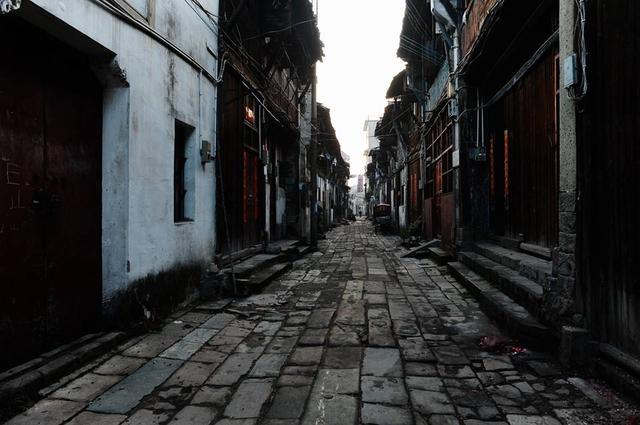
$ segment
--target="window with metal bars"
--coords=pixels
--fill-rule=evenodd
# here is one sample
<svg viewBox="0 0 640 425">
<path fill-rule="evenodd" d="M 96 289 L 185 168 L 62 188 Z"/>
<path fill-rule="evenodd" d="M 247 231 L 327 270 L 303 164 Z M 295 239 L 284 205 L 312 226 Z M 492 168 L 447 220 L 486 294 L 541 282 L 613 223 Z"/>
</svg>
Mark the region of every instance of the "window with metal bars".
<svg viewBox="0 0 640 425">
<path fill-rule="evenodd" d="M 192 153 L 193 149 L 190 149 L 191 141 L 194 130 L 193 127 L 176 120 L 175 122 L 174 141 L 174 220 L 176 223 L 190 221 L 194 218 L 195 193 L 194 174 L 192 165 L 194 160 Z"/>
</svg>

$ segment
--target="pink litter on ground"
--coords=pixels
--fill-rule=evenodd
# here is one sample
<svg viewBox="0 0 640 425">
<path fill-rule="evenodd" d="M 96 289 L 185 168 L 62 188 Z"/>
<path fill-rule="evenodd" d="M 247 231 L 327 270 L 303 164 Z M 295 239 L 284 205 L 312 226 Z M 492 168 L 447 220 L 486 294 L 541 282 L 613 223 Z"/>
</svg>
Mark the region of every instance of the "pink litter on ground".
<svg viewBox="0 0 640 425">
<path fill-rule="evenodd" d="M 515 344 L 508 339 L 502 336 L 496 335 L 498 336 L 487 336 L 480 338 L 479 345 L 481 349 L 486 351 L 500 353 L 506 353 L 514 355 L 516 354 L 520 354 L 526 351 L 525 348 Z"/>
</svg>

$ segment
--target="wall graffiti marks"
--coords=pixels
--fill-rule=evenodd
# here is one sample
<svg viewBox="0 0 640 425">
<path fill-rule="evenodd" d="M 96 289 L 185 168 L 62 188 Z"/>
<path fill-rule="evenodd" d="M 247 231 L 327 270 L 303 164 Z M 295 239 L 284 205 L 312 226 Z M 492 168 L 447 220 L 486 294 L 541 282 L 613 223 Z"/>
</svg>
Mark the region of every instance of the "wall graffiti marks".
<svg viewBox="0 0 640 425">
<path fill-rule="evenodd" d="M 20 179 L 21 173 L 21 165 L 7 161 L 6 162 L 6 184 L 9 185 L 17 185 L 17 186 L 21 185 Z"/>
<path fill-rule="evenodd" d="M 6 234 L 10 232 L 19 232 L 28 216 L 26 198 L 28 198 L 28 184 L 24 183 L 23 172 L 23 167 L 9 158 L 3 156 L 0 161 L 0 193 L 0 235 Z"/>
</svg>

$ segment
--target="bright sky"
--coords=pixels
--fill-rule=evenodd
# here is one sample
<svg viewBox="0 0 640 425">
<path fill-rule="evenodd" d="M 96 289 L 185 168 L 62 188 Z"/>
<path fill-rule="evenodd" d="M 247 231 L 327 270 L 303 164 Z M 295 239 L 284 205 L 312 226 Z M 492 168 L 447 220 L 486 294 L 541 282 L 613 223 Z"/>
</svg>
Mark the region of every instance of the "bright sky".
<svg viewBox="0 0 640 425">
<path fill-rule="evenodd" d="M 350 156 L 351 175 L 364 174 L 365 161 L 363 154 L 366 147 L 366 139 L 363 130 L 364 121 L 369 117 L 376 119 L 382 115 L 386 102 L 385 95 L 392 78 L 404 68 L 404 64 L 396 55 L 404 12 L 405 0 L 318 0 L 319 23 L 321 38 L 325 46 L 323 62 L 318 65 L 318 100 L 331 110 L 332 121 L 343 150 Z"/>
</svg>

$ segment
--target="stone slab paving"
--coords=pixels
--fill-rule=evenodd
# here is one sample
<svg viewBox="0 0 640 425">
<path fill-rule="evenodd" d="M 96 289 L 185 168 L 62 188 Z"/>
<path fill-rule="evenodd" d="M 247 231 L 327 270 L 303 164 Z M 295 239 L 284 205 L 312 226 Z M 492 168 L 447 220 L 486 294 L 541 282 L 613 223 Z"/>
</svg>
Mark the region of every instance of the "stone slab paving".
<svg viewBox="0 0 640 425">
<path fill-rule="evenodd" d="M 603 385 L 595 385 L 588 378 L 566 375 L 550 355 L 526 349 L 518 354 L 482 351 L 478 343 L 482 336 L 504 337 L 498 326 L 482 313 L 476 300 L 441 267 L 426 259 L 403 258 L 398 237 L 375 235 L 369 222 L 360 221 L 332 230 L 320 244 L 318 251 L 295 263 L 294 268 L 266 288 L 263 293 L 240 299 L 204 304 L 175 313 L 156 331 L 131 340 L 91 366 L 85 366 L 52 386 L 47 396 L 7 423 L 12 424 L 72 425 L 169 424 L 239 425 L 535 425 L 625 424 L 637 413 L 634 407 Z"/>
</svg>

